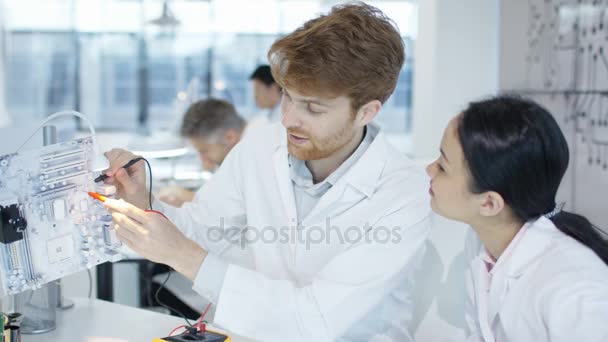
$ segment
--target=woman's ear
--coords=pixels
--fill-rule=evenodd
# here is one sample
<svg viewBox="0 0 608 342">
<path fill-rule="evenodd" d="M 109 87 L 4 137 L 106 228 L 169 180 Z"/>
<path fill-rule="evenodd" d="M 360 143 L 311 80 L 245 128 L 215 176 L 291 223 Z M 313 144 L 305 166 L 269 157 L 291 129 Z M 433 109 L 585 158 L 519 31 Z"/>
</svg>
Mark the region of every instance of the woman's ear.
<svg viewBox="0 0 608 342">
<path fill-rule="evenodd" d="M 489 191 L 478 195 L 480 200 L 479 213 L 482 216 L 487 217 L 496 216 L 504 209 L 505 205 L 504 199 L 502 197 L 499 193 L 493 191 Z"/>
</svg>

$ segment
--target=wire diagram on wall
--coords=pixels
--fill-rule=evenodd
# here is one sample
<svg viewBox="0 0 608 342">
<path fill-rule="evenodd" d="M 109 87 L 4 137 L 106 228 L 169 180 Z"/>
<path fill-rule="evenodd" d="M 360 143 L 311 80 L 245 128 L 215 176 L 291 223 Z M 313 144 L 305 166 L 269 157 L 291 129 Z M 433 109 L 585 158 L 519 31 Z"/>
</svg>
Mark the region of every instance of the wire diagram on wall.
<svg viewBox="0 0 608 342">
<path fill-rule="evenodd" d="M 608 202 L 605 195 L 608 189 L 608 0 L 527 0 L 527 18 L 524 75 L 525 81 L 519 84 L 521 89 L 511 89 L 527 95 L 546 106 L 555 116 L 568 138 L 570 147 L 570 167 L 565 180 L 561 196 L 569 205 L 568 207 L 587 216 L 602 228 L 608 226 Z M 503 61 L 503 73 L 507 72 L 508 61 Z M 503 18 L 503 20 L 520 20 L 525 18 Z M 510 53 L 504 52 L 503 57 Z"/>
</svg>

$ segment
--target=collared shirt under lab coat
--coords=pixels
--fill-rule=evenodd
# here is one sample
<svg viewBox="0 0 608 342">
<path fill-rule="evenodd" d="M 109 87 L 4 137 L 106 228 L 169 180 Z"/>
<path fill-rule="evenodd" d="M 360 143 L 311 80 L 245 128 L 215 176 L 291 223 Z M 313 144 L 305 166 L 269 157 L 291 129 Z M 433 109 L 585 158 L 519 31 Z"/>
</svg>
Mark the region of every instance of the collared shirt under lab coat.
<svg viewBox="0 0 608 342">
<path fill-rule="evenodd" d="M 165 213 L 186 235 L 199 243 L 212 254 L 230 262 L 221 289 L 214 323 L 238 334 L 262 341 L 367 341 L 377 339 L 384 341 L 408 341 L 407 324 L 413 312 L 411 299 L 412 275 L 420 262 L 429 228 L 428 180 L 423 171 L 390 145 L 376 125 L 369 125 L 368 133 L 373 135 L 373 141 L 364 154 L 320 200 L 299 226 L 289 169 L 285 130 L 279 123 L 253 132 L 233 149 L 212 179 L 200 190 L 204 195 L 178 209 L 164 206 Z M 194 282 L 195 291 L 207 279 L 200 271 Z M 323 241 L 313 240 L 326 226 L 330 231 Z M 261 234 L 268 226 L 279 232 L 275 239 L 267 239 L 273 232 L 266 229 L 266 239 Z M 216 235 L 220 230 L 236 244 L 218 239 Z M 361 230 L 365 233 L 359 240 L 356 235 Z"/>
<path fill-rule="evenodd" d="M 465 253 L 471 265 L 466 274 L 467 288 L 466 314 L 468 341 L 511 342 L 608 341 L 608 266 L 591 250 L 557 229 L 550 219 L 542 217 L 536 221 L 526 224 L 518 234 L 516 243 L 505 250 L 504 259 L 499 258 L 490 276 L 484 258 L 485 250 L 476 234 L 472 230 L 468 236 Z"/>
<path fill-rule="evenodd" d="M 292 155 L 289 155 L 290 177 L 293 183 L 296 208 L 299 224 L 307 216 L 326 192 L 356 163 L 367 150 L 373 139 L 365 128 L 363 138 L 356 150 L 333 172 L 321 182 L 314 184 L 313 177 L 305 162 L 296 158 Z"/>
</svg>

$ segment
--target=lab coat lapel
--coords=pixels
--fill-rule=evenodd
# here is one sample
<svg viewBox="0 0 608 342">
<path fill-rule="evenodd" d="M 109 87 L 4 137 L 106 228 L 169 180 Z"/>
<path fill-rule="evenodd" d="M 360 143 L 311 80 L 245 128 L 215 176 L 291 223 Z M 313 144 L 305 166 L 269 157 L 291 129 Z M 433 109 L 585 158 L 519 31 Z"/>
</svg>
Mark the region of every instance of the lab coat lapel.
<svg viewBox="0 0 608 342">
<path fill-rule="evenodd" d="M 537 220 L 526 224 L 527 231 L 515 249 L 508 262 L 508 277 L 514 279 L 521 277 L 536 260 L 551 246 L 554 238 L 560 235 L 559 230 L 554 226 L 550 220 L 544 217 L 541 217 Z"/>
<path fill-rule="evenodd" d="M 505 265 L 494 275 L 488 303 L 489 320 L 491 325 L 497 324 L 496 320 L 501 308 L 510 289 L 517 280 L 523 275 L 539 256 L 550 246 L 553 234 L 552 234 L 553 227 L 546 218 L 542 217 L 536 221 L 526 224 L 526 231 L 514 249 L 511 255 L 509 255 Z"/>
<path fill-rule="evenodd" d="M 493 277 L 488 300 L 488 320 L 491 328 L 496 324 L 496 319 L 498 318 L 498 314 L 501 308 L 509 289 L 509 283 L 514 279 L 509 278 L 505 272 L 497 272 Z"/>
<path fill-rule="evenodd" d="M 333 217 L 347 210 L 359 202 L 366 197 L 371 197 L 376 187 L 382 171 L 388 158 L 386 142 L 384 135 L 380 133 L 377 125 L 372 123 L 368 125 L 368 134 L 371 134 L 374 139 L 366 151 L 360 158 L 332 188 L 323 195 L 317 204 L 310 213 L 305 220 L 306 224 L 317 221 L 324 221 L 326 217 Z"/>
<path fill-rule="evenodd" d="M 289 166 L 287 145 L 282 144 L 274 151 L 273 159 L 274 167 L 278 189 L 281 197 L 281 202 L 283 206 L 286 222 L 286 226 L 290 227 L 290 229 L 296 229 L 298 221 L 294 194 L 292 182 L 289 173 Z M 292 261 L 295 254 L 295 242 L 290 239 L 290 251 L 292 255 Z"/>
<path fill-rule="evenodd" d="M 474 282 L 477 307 L 477 317 L 480 327 L 481 333 L 485 342 L 493 342 L 495 341 L 488 318 L 488 309 L 489 304 L 488 295 L 490 285 L 486 275 L 486 266 L 480 254 L 472 261 L 472 268 L 475 273 L 475 282 Z"/>
<path fill-rule="evenodd" d="M 277 183 L 286 216 L 290 221 L 297 219 L 297 214 L 292 182 L 289 175 L 289 170 L 288 153 L 285 146 L 279 146 L 274 154 L 273 159 Z"/>
<path fill-rule="evenodd" d="M 346 182 L 342 181 L 339 181 L 322 196 L 319 201 L 305 218 L 302 218 L 302 226 L 305 227 L 317 223 L 322 222 L 324 223 L 327 218 L 333 218 L 337 216 L 351 208 L 365 197 L 365 195 L 352 188 L 348 187 Z"/>
</svg>

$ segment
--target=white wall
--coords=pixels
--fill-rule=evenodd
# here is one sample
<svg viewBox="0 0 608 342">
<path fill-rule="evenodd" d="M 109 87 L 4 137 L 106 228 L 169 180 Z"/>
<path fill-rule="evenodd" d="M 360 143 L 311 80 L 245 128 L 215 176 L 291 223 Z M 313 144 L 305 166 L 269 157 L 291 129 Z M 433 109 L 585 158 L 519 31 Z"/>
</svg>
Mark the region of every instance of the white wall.
<svg viewBox="0 0 608 342">
<path fill-rule="evenodd" d="M 443 131 L 449 120 L 465 108 L 468 102 L 496 93 L 498 88 L 499 0 L 420 0 L 418 37 L 416 42 L 413 99 L 413 134 L 412 147 L 413 155 L 423 164 L 437 157 Z M 465 262 L 462 255 L 467 228 L 462 224 L 433 215 L 428 253 L 418 277 L 419 281 L 414 294 L 416 303 L 415 320 L 412 327 L 417 341 L 443 342 L 464 340 L 464 276 Z"/>
<path fill-rule="evenodd" d="M 498 88 L 498 62 L 499 10 L 498 0 L 420 0 L 419 5 L 419 21 L 418 38 L 416 43 L 413 98 L 413 155 L 419 158 L 433 158 L 437 156 L 442 133 L 449 120 L 460 112 L 472 100 L 495 93 Z"/>
</svg>

